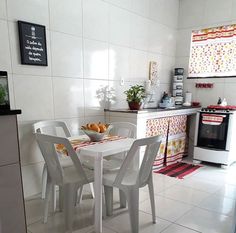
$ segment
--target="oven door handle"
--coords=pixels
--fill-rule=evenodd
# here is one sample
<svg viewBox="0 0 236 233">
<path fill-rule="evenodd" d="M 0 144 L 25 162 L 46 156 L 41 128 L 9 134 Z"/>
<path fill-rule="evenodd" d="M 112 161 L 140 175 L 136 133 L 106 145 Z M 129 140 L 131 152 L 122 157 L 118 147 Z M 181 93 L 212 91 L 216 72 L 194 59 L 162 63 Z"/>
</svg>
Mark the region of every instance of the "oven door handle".
<svg viewBox="0 0 236 233">
<path fill-rule="evenodd" d="M 228 129 L 226 139 L 226 145 L 225 149 L 229 151 L 230 149 L 231 139 L 234 125 L 233 124 L 233 116 L 235 115 L 231 114 L 229 116 L 228 125 Z"/>
<path fill-rule="evenodd" d="M 196 117 L 195 131 L 194 140 L 194 146 L 197 146 L 198 141 L 198 137 L 199 125 L 200 114 L 201 113 L 197 112 Z"/>
</svg>

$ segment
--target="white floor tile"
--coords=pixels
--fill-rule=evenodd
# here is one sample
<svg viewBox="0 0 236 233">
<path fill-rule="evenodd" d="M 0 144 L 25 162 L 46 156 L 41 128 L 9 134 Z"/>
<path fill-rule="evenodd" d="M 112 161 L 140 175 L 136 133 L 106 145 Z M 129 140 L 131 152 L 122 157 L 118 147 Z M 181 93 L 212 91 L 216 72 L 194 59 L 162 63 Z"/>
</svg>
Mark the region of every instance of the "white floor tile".
<svg viewBox="0 0 236 233">
<path fill-rule="evenodd" d="M 152 224 L 152 216 L 149 214 L 144 213 L 140 211 L 139 214 L 139 232 L 142 233 L 156 233 L 163 232 L 161 231 L 167 227 L 167 226 L 171 224 L 170 222 L 157 218 L 156 223 L 157 224 Z M 104 221 L 104 225 L 108 228 L 108 227 L 113 230 L 120 233 L 129 233 L 131 232 L 131 228 L 129 216 L 128 211 L 123 211 L 123 212 L 116 215 L 116 214 L 110 218 L 109 218 Z"/>
<path fill-rule="evenodd" d="M 80 205 L 76 209 L 74 220 L 73 228 L 76 233 L 85 233 L 91 229 L 90 227 L 93 226 L 93 201 L 90 199 L 86 200 L 83 200 Z M 36 223 L 29 225 L 28 228 L 32 233 L 64 233 L 65 229 L 64 222 L 64 217 L 63 213 L 57 212 L 56 213 L 48 218 L 48 222 L 44 225 L 41 220 Z"/>
<path fill-rule="evenodd" d="M 208 180 L 195 178 L 196 177 L 189 177 L 188 179 L 184 179 L 179 182 L 178 185 L 179 185 L 191 188 L 202 191 L 210 193 L 214 193 L 222 187 L 222 185 L 220 185 L 214 182 Z"/>
<path fill-rule="evenodd" d="M 232 218 L 224 215 L 222 215 L 212 212 L 206 210 L 200 209 L 196 207 L 180 218 L 177 222 L 179 224 L 186 227 L 205 233 L 232 233 L 231 229 L 232 227 Z"/>
<path fill-rule="evenodd" d="M 215 193 L 217 195 L 226 197 L 234 199 L 236 199 L 236 186 L 234 185 L 225 184 L 224 186 Z"/>
<path fill-rule="evenodd" d="M 190 205 L 173 200 L 160 196 L 156 195 L 155 197 L 156 215 L 159 217 L 168 221 L 174 222 L 175 221 L 187 212 L 192 208 L 192 205 Z M 144 212 L 147 213 L 151 214 L 151 208 L 149 200 L 143 201 L 140 205 L 139 209 Z"/>
<path fill-rule="evenodd" d="M 205 192 L 190 188 L 179 185 L 174 185 L 176 186 L 173 186 L 160 193 L 159 195 L 162 196 L 175 200 L 183 202 L 190 204 L 195 205 L 199 203 L 208 196 L 211 194 Z"/>
<path fill-rule="evenodd" d="M 27 225 L 29 225 L 36 222 L 41 221 L 43 217 L 43 201 L 40 197 L 34 199 L 26 201 L 25 202 L 26 215 Z"/>
<path fill-rule="evenodd" d="M 178 183 L 179 181 L 179 179 L 178 179 L 164 175 L 160 174 L 155 174 L 154 172 L 153 176 L 154 192 L 156 194 L 158 194 L 168 188 Z M 148 192 L 148 188 L 146 186 L 143 190 L 146 192 Z"/>
<path fill-rule="evenodd" d="M 194 233 L 199 232 L 182 226 L 180 226 L 176 224 L 173 224 L 171 225 L 161 233 Z"/>
<path fill-rule="evenodd" d="M 223 197 L 216 196 L 214 193 L 213 195 L 211 195 L 202 201 L 198 206 L 202 208 L 206 209 L 210 211 L 214 211 L 228 216 L 233 216 L 236 202 L 234 199 Z"/>
</svg>

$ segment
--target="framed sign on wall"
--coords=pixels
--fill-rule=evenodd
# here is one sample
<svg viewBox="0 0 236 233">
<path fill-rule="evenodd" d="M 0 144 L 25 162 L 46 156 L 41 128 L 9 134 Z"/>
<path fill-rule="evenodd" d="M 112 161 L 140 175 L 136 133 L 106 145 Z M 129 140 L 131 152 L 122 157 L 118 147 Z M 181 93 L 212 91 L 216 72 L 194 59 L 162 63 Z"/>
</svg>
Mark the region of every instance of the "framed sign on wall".
<svg viewBox="0 0 236 233">
<path fill-rule="evenodd" d="M 20 44 L 21 62 L 21 64 L 29 65 L 48 66 L 47 57 L 46 37 L 46 33 L 45 26 L 31 23 L 22 21 L 18 21 L 19 40 Z"/>
</svg>

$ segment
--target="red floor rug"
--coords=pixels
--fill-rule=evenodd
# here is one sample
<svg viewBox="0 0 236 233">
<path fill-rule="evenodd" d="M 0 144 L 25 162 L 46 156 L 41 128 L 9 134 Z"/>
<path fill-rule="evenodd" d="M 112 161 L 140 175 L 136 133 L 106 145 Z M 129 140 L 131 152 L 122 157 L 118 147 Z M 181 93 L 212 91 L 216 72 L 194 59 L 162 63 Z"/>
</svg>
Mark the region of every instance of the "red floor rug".
<svg viewBox="0 0 236 233">
<path fill-rule="evenodd" d="M 163 174 L 172 177 L 177 177 L 175 178 L 183 179 L 185 176 L 190 174 L 201 167 L 203 167 L 199 165 L 195 165 L 181 162 L 177 162 L 177 163 L 167 166 L 159 170 L 153 172 L 156 173 Z"/>
</svg>

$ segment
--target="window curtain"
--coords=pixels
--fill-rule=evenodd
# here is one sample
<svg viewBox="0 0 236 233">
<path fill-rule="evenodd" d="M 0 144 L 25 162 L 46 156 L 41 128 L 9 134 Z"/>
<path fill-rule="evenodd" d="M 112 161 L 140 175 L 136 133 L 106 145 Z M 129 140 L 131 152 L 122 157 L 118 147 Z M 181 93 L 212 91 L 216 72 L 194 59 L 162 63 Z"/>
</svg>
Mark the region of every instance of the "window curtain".
<svg viewBox="0 0 236 233">
<path fill-rule="evenodd" d="M 196 30 L 192 32 L 192 38 L 190 54 L 189 65 L 189 77 L 215 77 L 236 76 L 236 24 L 230 25 L 200 30 Z"/>
</svg>

